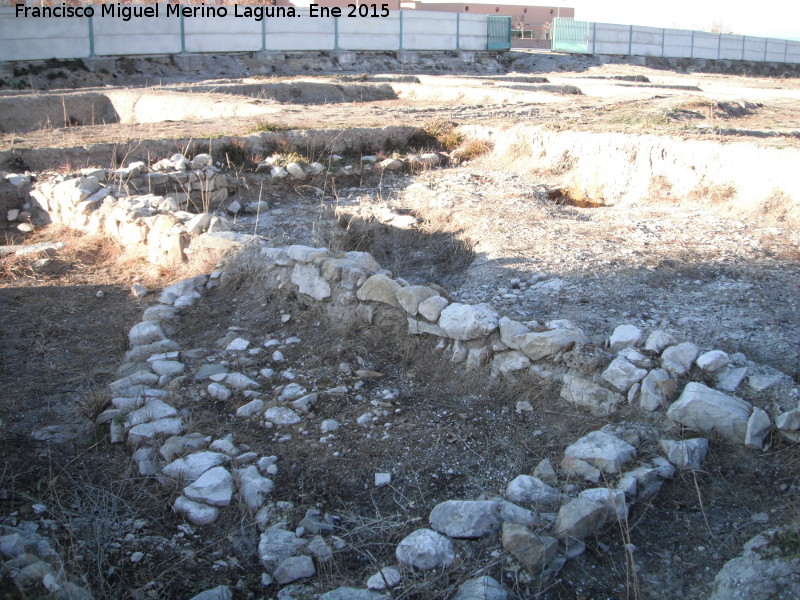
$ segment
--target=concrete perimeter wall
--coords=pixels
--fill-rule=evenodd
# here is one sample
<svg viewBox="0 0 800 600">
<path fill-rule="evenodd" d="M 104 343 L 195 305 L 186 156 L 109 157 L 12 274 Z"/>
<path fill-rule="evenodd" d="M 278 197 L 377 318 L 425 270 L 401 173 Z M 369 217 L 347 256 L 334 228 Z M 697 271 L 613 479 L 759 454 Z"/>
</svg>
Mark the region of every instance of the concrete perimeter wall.
<svg viewBox="0 0 800 600">
<path fill-rule="evenodd" d="M 190 17 L 166 16 L 166 5 L 161 5 L 159 17 L 139 17 L 124 21 L 120 18 L 101 17 L 98 5 L 92 18 L 50 18 L 16 17 L 13 7 L 0 7 L 0 61 L 85 58 L 92 56 L 111 56 L 275 50 L 280 51 L 305 50 L 327 51 L 346 50 L 487 50 L 487 15 L 414 11 L 392 11 L 388 17 L 311 17 L 307 9 L 297 9 L 300 16 L 264 18 L 261 22 L 251 18 L 234 16 L 234 6 L 227 6 L 228 15 L 224 17 Z"/>
<path fill-rule="evenodd" d="M 555 19 L 552 50 L 559 51 L 607 55 L 623 55 L 726 60 L 742 60 L 760 62 L 800 63 L 800 42 L 778 39 L 728 34 L 720 34 L 698 31 L 591 22 L 570 21 L 562 19 Z"/>
</svg>

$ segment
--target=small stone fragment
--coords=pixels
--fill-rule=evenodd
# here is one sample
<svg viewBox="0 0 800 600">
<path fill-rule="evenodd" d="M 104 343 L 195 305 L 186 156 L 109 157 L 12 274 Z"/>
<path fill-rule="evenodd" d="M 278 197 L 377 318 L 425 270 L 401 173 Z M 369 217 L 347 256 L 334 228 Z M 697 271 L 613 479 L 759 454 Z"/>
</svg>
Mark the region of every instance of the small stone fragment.
<svg viewBox="0 0 800 600">
<path fill-rule="evenodd" d="M 512 554 L 530 573 L 538 575 L 542 573 L 554 558 L 559 542 L 553 537 L 534 534 L 526 527 L 517 524 L 505 523 L 502 529 L 502 541 L 503 549 Z"/>
<path fill-rule="evenodd" d="M 695 438 L 695 439 L 675 441 L 671 440 L 660 440 L 659 444 L 670 462 L 680 469 L 688 469 L 699 470 L 708 450 L 708 440 L 704 438 Z"/>
<path fill-rule="evenodd" d="M 393 567 L 384 567 L 368 579 L 366 583 L 368 589 L 379 591 L 395 587 L 402 581 L 402 577 L 399 571 Z"/>
<path fill-rule="evenodd" d="M 506 497 L 513 502 L 535 504 L 544 507 L 551 507 L 556 505 L 560 500 L 561 495 L 559 491 L 543 482 L 539 478 L 526 475 L 519 475 L 510 482 L 506 489 Z"/>
<path fill-rule="evenodd" d="M 619 325 L 614 331 L 609 340 L 610 349 L 614 352 L 616 352 L 624 348 L 633 347 L 639 344 L 643 335 L 640 329 L 632 325 Z"/>
<path fill-rule="evenodd" d="M 498 503 L 491 501 L 463 501 L 451 500 L 439 504 L 432 510 L 429 520 L 433 529 L 452 538 L 459 538 L 474 539 L 482 537 L 498 529 L 500 525 L 498 514 Z"/>
<path fill-rule="evenodd" d="M 447 567 L 452 563 L 455 557 L 453 546 L 449 539 L 429 529 L 418 529 L 407 536 L 400 542 L 396 550 L 397 561 L 402 565 L 410 566 L 422 571 L 426 571 L 442 567 Z"/>
<path fill-rule="evenodd" d="M 314 576 L 316 573 L 312 557 L 303 555 L 305 556 L 296 556 L 287 558 L 280 562 L 274 571 L 273 576 L 276 582 L 280 585 L 285 585 L 301 579 Z"/>
</svg>

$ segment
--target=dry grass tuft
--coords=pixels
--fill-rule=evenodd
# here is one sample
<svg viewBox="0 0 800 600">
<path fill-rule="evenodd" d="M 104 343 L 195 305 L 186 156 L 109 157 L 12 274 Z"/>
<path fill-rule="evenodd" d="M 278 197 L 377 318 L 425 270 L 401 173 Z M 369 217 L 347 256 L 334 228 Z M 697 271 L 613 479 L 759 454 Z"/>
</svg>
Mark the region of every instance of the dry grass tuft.
<svg viewBox="0 0 800 600">
<path fill-rule="evenodd" d="M 453 162 L 458 163 L 466 162 L 487 154 L 492 151 L 494 145 L 491 141 L 482 139 L 466 139 L 456 148 L 452 151 L 450 157 Z"/>
<path fill-rule="evenodd" d="M 697 185 L 688 195 L 689 200 L 708 205 L 720 207 L 728 204 L 737 196 L 737 189 L 735 185 L 731 184 L 706 183 Z"/>
</svg>

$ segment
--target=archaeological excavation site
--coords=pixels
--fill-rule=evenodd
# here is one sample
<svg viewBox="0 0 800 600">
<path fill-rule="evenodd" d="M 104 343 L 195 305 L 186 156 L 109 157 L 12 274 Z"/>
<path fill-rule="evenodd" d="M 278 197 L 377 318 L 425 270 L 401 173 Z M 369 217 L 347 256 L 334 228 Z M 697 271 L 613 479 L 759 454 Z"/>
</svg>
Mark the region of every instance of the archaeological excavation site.
<svg viewBox="0 0 800 600">
<path fill-rule="evenodd" d="M 354 53 L 347 59 L 316 52 L 137 57 L 15 63 L 0 79 L 0 476 L 0 587 L 2 598 L 236 600 L 790 599 L 800 597 L 800 70 L 789 64 L 485 52 Z"/>
</svg>

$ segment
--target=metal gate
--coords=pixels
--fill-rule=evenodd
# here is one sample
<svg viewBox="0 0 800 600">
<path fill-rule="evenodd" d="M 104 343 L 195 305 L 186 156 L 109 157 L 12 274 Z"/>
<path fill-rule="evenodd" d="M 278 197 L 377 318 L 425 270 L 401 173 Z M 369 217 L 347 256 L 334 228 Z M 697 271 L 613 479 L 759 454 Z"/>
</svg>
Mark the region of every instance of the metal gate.
<svg viewBox="0 0 800 600">
<path fill-rule="evenodd" d="M 571 19 L 559 18 L 554 18 L 552 29 L 552 50 L 555 51 L 589 54 L 590 30 L 590 23 L 585 21 L 576 21 Z"/>
<path fill-rule="evenodd" d="M 487 38 L 487 49 L 505 51 L 510 50 L 511 44 L 511 16 L 488 16 L 488 20 L 487 25 L 488 29 Z"/>
</svg>

